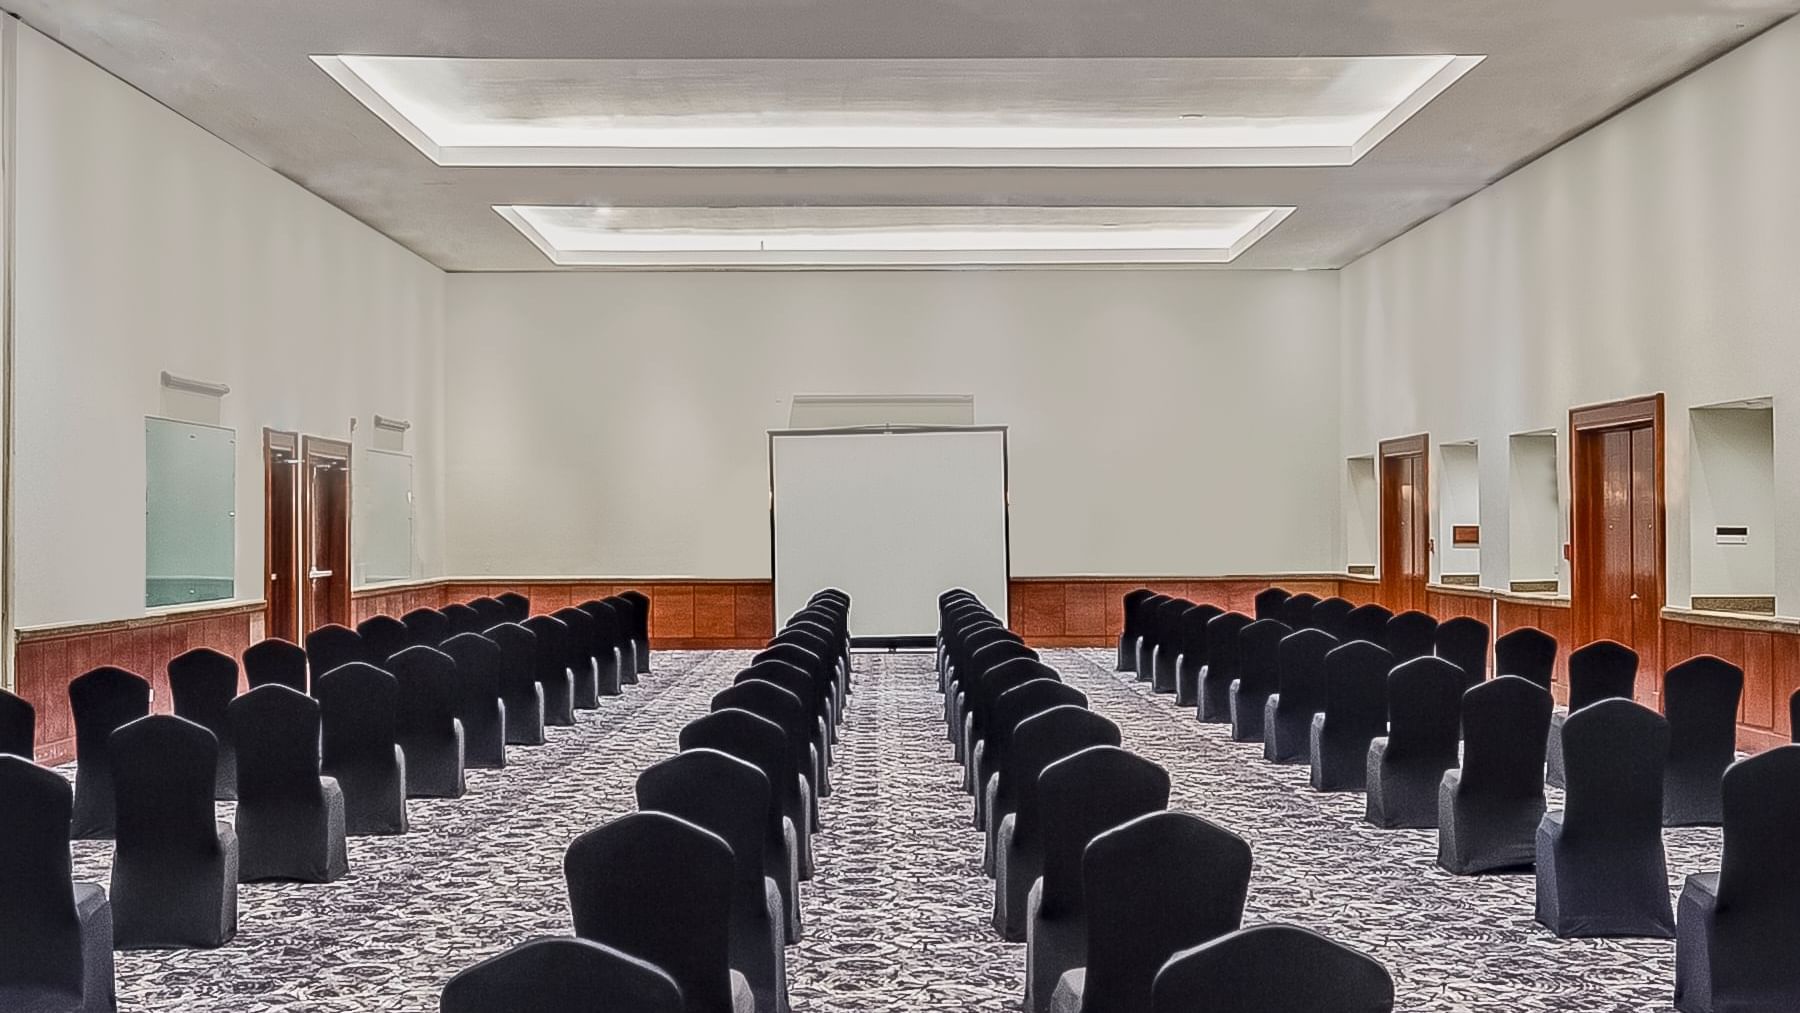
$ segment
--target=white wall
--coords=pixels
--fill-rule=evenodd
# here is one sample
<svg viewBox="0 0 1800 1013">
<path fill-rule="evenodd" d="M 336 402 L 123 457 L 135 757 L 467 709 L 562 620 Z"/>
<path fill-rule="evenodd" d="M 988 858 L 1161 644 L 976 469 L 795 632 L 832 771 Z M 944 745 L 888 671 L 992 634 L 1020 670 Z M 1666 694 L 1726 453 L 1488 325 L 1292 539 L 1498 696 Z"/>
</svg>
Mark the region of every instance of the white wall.
<svg viewBox="0 0 1800 1013">
<path fill-rule="evenodd" d="M 767 577 L 770 565 L 766 430 L 786 427 L 789 397 L 798 393 L 971 393 L 978 423 L 1010 425 L 1011 550 L 1013 574 L 1208 574 L 1320 570 L 1334 565 L 1342 550 L 1338 513 L 1336 276 L 1329 273 L 1176 271 L 1141 272 L 629 273 L 451 275 L 448 283 L 449 569 L 456 574 Z"/>
<path fill-rule="evenodd" d="M 1457 547 L 1453 541 L 1453 527 L 1465 525 L 1480 525 L 1479 448 L 1477 444 L 1444 444 L 1440 453 L 1441 469 L 1436 483 L 1439 494 L 1437 504 L 1438 525 L 1436 536 L 1438 574 L 1480 574 L 1482 553 L 1480 547 Z"/>
<path fill-rule="evenodd" d="M 1693 594 L 1709 596 L 1765 596 L 1777 585 L 1772 541 L 1777 525 L 1772 468 L 1774 453 L 1772 412 L 1768 410 L 1710 409 L 1692 412 L 1693 454 L 1690 468 Z M 1741 526 L 1749 528 L 1747 544 L 1717 544 L 1717 526 Z"/>
<path fill-rule="evenodd" d="M 442 336 L 443 273 L 44 37 L 20 28 L 17 99 L 14 531 L 17 547 L 16 620 L 21 626 L 116 619 L 144 614 L 145 480 L 143 418 L 160 411 L 159 370 L 231 385 L 220 422 L 238 431 L 237 595 L 243 600 L 262 597 L 262 426 L 343 438 L 358 417 L 357 445 L 364 447 L 374 412 L 410 420 L 418 473 L 418 573 L 442 573 Z"/>
<path fill-rule="evenodd" d="M 1558 457 L 1558 441 L 1555 433 L 1515 434 L 1509 440 L 1509 559 L 1508 584 L 1496 585 L 1506 590 L 1513 581 L 1555 581 L 1566 591 L 1567 570 L 1562 550 L 1565 540 L 1564 496 Z M 1488 541 L 1488 532 L 1484 531 L 1483 540 Z"/>
<path fill-rule="evenodd" d="M 1345 356 L 1342 439 L 1343 455 L 1365 452 L 1381 438 L 1426 431 L 1443 438 L 1478 438 L 1486 446 L 1505 447 L 1508 434 L 1566 425 L 1569 406 L 1667 391 L 1668 601 L 1683 606 L 1689 597 L 1689 407 L 1759 396 L 1776 397 L 1777 608 L 1784 615 L 1800 614 L 1800 409 L 1800 325 L 1800 244 L 1794 240 L 1800 209 L 1800 132 L 1794 129 L 1794 96 L 1800 95 L 1799 21 L 1780 26 L 1341 271 Z M 1506 587 L 1508 552 L 1507 458 L 1484 453 L 1481 512 L 1489 538 L 1483 556 L 1486 584 Z"/>
</svg>

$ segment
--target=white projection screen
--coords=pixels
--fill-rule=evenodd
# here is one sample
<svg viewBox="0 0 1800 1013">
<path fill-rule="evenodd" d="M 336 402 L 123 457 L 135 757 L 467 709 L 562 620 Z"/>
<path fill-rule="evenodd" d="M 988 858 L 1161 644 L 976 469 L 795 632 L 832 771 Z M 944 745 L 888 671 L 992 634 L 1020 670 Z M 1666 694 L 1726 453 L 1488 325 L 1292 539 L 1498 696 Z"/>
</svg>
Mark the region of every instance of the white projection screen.
<svg viewBox="0 0 1800 1013">
<path fill-rule="evenodd" d="M 1006 616 L 1009 571 L 1005 427 L 897 427 L 774 431 L 770 433 L 775 600 L 778 624 L 803 606 L 816 590 L 833 585 L 852 595 L 851 630 L 856 641 L 900 645 L 936 635 L 938 594 L 955 586 L 969 589 L 999 616 Z"/>
</svg>

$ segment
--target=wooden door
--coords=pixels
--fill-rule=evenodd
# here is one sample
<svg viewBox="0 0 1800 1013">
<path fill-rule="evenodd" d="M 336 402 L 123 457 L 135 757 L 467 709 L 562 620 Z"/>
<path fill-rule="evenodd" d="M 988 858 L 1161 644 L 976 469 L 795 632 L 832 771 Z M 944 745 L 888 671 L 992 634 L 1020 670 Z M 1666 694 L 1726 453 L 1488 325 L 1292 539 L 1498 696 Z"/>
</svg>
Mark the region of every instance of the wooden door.
<svg viewBox="0 0 1800 1013">
<path fill-rule="evenodd" d="M 1640 656 L 1639 700 L 1652 706 L 1659 700 L 1655 674 L 1661 669 L 1661 613 L 1664 602 L 1664 515 L 1661 394 L 1655 397 L 1578 409 L 1571 413 L 1572 449 L 1572 593 L 1574 644 L 1564 645 L 1566 651 L 1599 639 L 1611 639 L 1632 647 Z"/>
<path fill-rule="evenodd" d="M 1381 537 L 1380 578 L 1384 605 L 1395 612 L 1426 608 L 1426 587 L 1429 575 L 1430 532 L 1427 457 L 1428 436 L 1421 435 L 1382 442 L 1379 453 L 1381 493 L 1380 527 Z"/>
<path fill-rule="evenodd" d="M 298 643 L 301 638 L 300 595 L 302 570 L 299 534 L 300 528 L 299 438 L 296 434 L 265 429 L 263 442 L 265 473 L 265 572 L 266 635 Z"/>
<path fill-rule="evenodd" d="M 302 440 L 302 563 L 306 577 L 302 595 L 303 629 L 310 630 L 331 623 L 351 625 L 350 516 L 350 444 L 308 436 Z"/>
</svg>

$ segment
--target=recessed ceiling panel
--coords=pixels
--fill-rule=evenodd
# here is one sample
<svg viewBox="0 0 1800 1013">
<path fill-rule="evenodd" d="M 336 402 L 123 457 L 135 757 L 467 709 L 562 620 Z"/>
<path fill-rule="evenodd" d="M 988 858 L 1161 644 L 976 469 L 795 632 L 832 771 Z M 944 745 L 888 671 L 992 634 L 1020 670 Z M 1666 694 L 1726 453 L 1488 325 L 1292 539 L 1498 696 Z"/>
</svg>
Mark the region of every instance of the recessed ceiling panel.
<svg viewBox="0 0 1800 1013">
<path fill-rule="evenodd" d="M 1294 209 L 1285 207 L 1207 208 L 1003 207 L 848 207 L 626 208 L 512 205 L 495 208 L 557 265 L 629 267 L 891 267 L 1228 263 L 1273 229 Z"/>
<path fill-rule="evenodd" d="M 1483 59 L 1471 55 L 1312 58 L 746 59 L 555 60 L 364 56 L 313 57 L 342 86 L 440 166 L 958 167 L 1189 167 L 1350 165 Z"/>
</svg>

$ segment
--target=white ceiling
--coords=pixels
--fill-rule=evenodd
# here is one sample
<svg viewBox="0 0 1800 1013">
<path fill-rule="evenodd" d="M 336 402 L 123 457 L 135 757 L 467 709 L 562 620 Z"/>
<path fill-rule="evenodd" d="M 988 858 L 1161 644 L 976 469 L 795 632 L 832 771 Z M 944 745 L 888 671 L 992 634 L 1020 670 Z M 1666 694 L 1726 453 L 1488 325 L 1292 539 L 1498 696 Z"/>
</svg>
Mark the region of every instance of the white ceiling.
<svg viewBox="0 0 1800 1013">
<path fill-rule="evenodd" d="M 842 206 L 889 229 L 942 219 L 946 210 L 906 214 L 907 207 L 1018 207 L 988 218 L 1038 229 L 1081 216 L 1032 209 L 1164 209 L 1174 227 L 1206 208 L 1297 209 L 1235 259 L 1234 267 L 1336 268 L 1445 208 L 1633 100 L 1800 10 L 1797 0 L 774 0 L 10 0 L 23 20 L 447 270 L 549 269 L 547 253 L 495 208 L 611 206 L 630 220 L 730 221 L 680 209 Z M 914 129 L 952 122 L 917 117 L 923 106 L 993 131 L 995 108 L 1049 110 L 1088 127 L 1133 127 L 1206 94 L 1205 111 L 1254 112 L 1294 100 L 1273 75 L 1197 93 L 1190 72 L 1207 58 L 1308 58 L 1308 77 L 1348 56 L 1485 56 L 1459 81 L 1348 163 L 1287 167 L 1196 167 L 1139 160 L 1131 168 L 1029 164 L 995 168 L 895 157 L 787 168 L 780 157 L 755 165 L 440 165 L 312 62 L 334 54 L 465 58 L 411 66 L 414 112 L 495 161 L 514 161 L 504 127 L 558 125 L 554 161 L 618 162 L 590 157 L 595 110 L 570 95 L 614 94 L 608 111 L 656 128 L 675 79 L 697 70 L 712 86 L 679 95 L 715 129 L 748 112 L 788 114 L 778 128 L 845 127 L 840 114 Z M 964 61 L 903 82 L 869 75 L 870 67 L 929 66 L 916 61 Z M 1368 110 L 1317 98 L 1312 111 L 1354 119 Z M 764 61 L 748 77 L 717 74 L 732 61 Z M 401 65 L 376 60 L 360 64 L 373 77 Z M 909 61 L 900 65 L 803 63 L 797 61 Z M 736 220 L 750 223 L 781 211 L 750 211 Z"/>
</svg>

